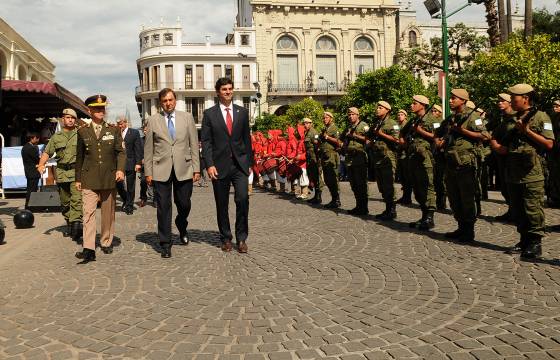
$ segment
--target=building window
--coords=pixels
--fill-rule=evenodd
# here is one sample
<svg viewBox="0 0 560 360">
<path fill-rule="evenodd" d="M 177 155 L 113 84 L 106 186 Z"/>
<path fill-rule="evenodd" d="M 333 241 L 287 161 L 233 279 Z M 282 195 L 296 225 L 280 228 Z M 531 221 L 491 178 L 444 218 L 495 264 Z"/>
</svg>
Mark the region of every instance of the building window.
<svg viewBox="0 0 560 360">
<path fill-rule="evenodd" d="M 165 74 L 166 86 L 173 89 L 174 87 L 175 89 L 173 78 L 173 65 L 165 65 Z"/>
<path fill-rule="evenodd" d="M 185 68 L 185 89 L 193 89 L 193 69 L 192 65 L 186 65 Z"/>
<path fill-rule="evenodd" d="M 142 39 L 139 39 L 139 44 L 141 50 L 143 46 L 143 42 Z"/>
<path fill-rule="evenodd" d="M 143 45 L 145 48 L 149 46 L 149 36 L 145 36 L 143 39 Z"/>
<path fill-rule="evenodd" d="M 327 87 L 331 88 L 337 84 L 337 57 L 335 41 L 331 37 L 323 36 L 316 41 L 316 64 L 317 84 L 317 88 L 321 90 L 327 90 Z"/>
<path fill-rule="evenodd" d="M 234 66 L 232 65 L 225 65 L 225 77 L 231 79 L 233 82 L 234 80 Z"/>
<path fill-rule="evenodd" d="M 365 37 L 360 37 L 355 41 L 354 46 L 355 53 L 354 60 L 355 74 L 359 75 L 369 71 L 374 71 L 374 52 L 373 44 L 371 40 Z"/>
<path fill-rule="evenodd" d="M 173 45 L 173 34 L 171 33 L 165 33 L 164 36 L 164 45 Z"/>
<path fill-rule="evenodd" d="M 249 44 L 249 35 L 247 34 L 242 34 L 241 37 L 241 45 L 244 46 L 248 46 Z"/>
<path fill-rule="evenodd" d="M 153 34 L 152 37 L 152 46 L 159 46 L 160 44 L 160 35 L 158 34 Z"/>
<path fill-rule="evenodd" d="M 371 42 L 368 38 L 364 37 L 360 37 L 355 41 L 354 48 L 357 51 L 373 51 L 373 46 Z"/>
<path fill-rule="evenodd" d="M 276 87 L 280 90 L 287 91 L 297 89 L 299 86 L 299 73 L 298 56 L 299 56 L 297 43 L 293 38 L 287 35 L 283 35 L 277 42 L 277 54 L 276 58 L 277 68 L 277 82 Z"/>
<path fill-rule="evenodd" d="M 247 109 L 247 110 L 251 110 L 250 109 L 251 98 L 249 97 L 243 97 L 243 107 Z"/>
<path fill-rule="evenodd" d="M 215 82 L 220 78 L 222 77 L 222 66 L 220 65 L 214 65 L 214 82 Z"/>
<path fill-rule="evenodd" d="M 414 47 L 418 46 L 418 44 L 417 35 L 415 31 L 411 30 L 410 32 L 409 30 L 409 47 Z"/>
<path fill-rule="evenodd" d="M 196 88 L 199 89 L 204 89 L 204 65 L 200 64 L 199 64 L 197 65 L 196 66 Z"/>
<path fill-rule="evenodd" d="M 290 37 L 285 35 L 280 38 L 277 42 L 277 49 L 280 50 L 297 50 L 297 45 L 293 38 Z"/>
<path fill-rule="evenodd" d="M 249 89 L 251 81 L 250 80 L 250 66 L 248 65 L 242 65 L 242 88 L 245 89 Z"/>
<path fill-rule="evenodd" d="M 336 45 L 333 39 L 327 36 L 323 36 L 317 40 L 316 46 L 316 50 L 325 51 L 329 51 L 336 50 Z"/>
</svg>

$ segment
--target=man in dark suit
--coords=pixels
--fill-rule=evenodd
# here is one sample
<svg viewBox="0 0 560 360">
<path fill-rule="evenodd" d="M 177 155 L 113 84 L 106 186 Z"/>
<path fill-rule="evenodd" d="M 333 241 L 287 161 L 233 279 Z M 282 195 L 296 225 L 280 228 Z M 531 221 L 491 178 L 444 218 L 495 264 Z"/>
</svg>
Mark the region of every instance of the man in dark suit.
<svg viewBox="0 0 560 360">
<path fill-rule="evenodd" d="M 25 208 L 27 209 L 30 196 L 32 192 L 38 192 L 38 183 L 40 178 L 40 174 L 37 170 L 37 166 L 40 158 L 39 149 L 37 145 L 39 142 L 40 138 L 38 133 L 29 133 L 27 136 L 27 143 L 22 147 L 21 154 L 24 167 L 24 171 L 27 182 L 27 190 L 26 195 Z"/>
<path fill-rule="evenodd" d="M 171 228 L 172 206 L 171 197 L 172 191 L 177 210 L 175 223 L 179 231 L 180 241 L 183 245 L 187 245 L 189 241 L 187 230 L 189 213 L 191 208 L 191 199 L 193 183 L 200 179 L 200 167 L 197 130 L 192 114 L 175 110 L 176 104 L 176 95 L 172 89 L 164 88 L 159 93 L 158 97 L 163 111 L 150 117 L 146 121 L 146 132 L 144 148 L 144 166 L 147 184 L 154 186 L 157 209 L 158 233 L 162 259 L 171 257 Z"/>
<path fill-rule="evenodd" d="M 236 216 L 235 233 L 238 251 L 245 254 L 248 249 L 246 242 L 248 235 L 248 214 L 249 210 L 248 179 L 253 160 L 250 134 L 249 115 L 246 109 L 237 105 L 233 104 L 233 81 L 228 78 L 219 78 L 215 87 L 220 103 L 204 111 L 201 134 L 202 146 L 202 155 L 207 168 L 208 175 L 212 180 L 217 212 L 217 220 L 222 242 L 222 250 L 229 253 L 232 249 L 232 238 L 228 212 L 230 187 L 233 183 L 235 193 L 234 198 L 236 206 Z"/>
<path fill-rule="evenodd" d="M 126 153 L 125 176 L 125 182 L 121 182 L 117 184 L 117 189 L 122 200 L 122 210 L 128 215 L 132 215 L 134 210 L 135 185 L 136 181 L 136 173 L 140 171 L 142 167 L 143 153 L 143 146 L 139 131 L 128 127 L 128 122 L 126 118 L 121 117 L 117 120 L 117 124 L 120 129 Z"/>
</svg>

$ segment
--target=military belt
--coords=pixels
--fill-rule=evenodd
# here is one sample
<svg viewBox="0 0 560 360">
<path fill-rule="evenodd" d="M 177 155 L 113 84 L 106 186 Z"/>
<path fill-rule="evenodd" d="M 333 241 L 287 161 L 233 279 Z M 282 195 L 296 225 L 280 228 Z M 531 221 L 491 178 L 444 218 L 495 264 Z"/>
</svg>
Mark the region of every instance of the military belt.
<svg viewBox="0 0 560 360">
<path fill-rule="evenodd" d="M 75 163 L 71 164 L 57 164 L 57 168 L 64 170 L 71 170 L 75 169 Z"/>
</svg>

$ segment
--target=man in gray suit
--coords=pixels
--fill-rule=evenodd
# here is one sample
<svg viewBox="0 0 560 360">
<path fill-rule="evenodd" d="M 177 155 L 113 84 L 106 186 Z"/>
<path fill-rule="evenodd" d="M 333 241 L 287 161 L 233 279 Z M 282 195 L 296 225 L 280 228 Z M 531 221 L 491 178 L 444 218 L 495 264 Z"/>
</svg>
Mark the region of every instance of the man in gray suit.
<svg viewBox="0 0 560 360">
<path fill-rule="evenodd" d="M 175 110 L 176 104 L 176 95 L 172 89 L 164 88 L 159 93 L 159 99 L 163 111 L 148 118 L 146 122 L 146 130 L 144 149 L 144 164 L 146 180 L 149 185 L 154 185 L 157 208 L 158 232 L 162 258 L 171 258 L 171 217 L 172 213 L 171 196 L 172 191 L 177 210 L 175 223 L 179 231 L 181 244 L 187 245 L 189 241 L 187 230 L 188 223 L 187 219 L 190 211 L 193 183 L 200 179 L 200 166 L 197 131 L 192 114 Z"/>
</svg>

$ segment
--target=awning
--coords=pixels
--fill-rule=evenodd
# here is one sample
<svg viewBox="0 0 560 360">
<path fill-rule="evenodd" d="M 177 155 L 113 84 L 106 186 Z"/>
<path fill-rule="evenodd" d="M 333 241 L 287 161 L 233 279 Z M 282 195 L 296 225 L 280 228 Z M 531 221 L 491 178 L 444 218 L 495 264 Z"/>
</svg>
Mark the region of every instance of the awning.
<svg viewBox="0 0 560 360">
<path fill-rule="evenodd" d="M 81 99 L 57 83 L 34 81 L 10 80 L 2 80 L 2 108 L 10 111 L 16 113 L 21 116 L 34 117 L 60 117 L 64 108 L 70 107 L 75 109 L 79 117 L 88 118 L 89 116 L 87 108 Z"/>
</svg>

